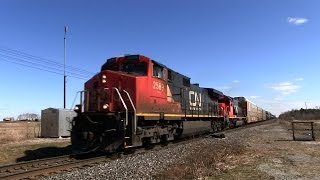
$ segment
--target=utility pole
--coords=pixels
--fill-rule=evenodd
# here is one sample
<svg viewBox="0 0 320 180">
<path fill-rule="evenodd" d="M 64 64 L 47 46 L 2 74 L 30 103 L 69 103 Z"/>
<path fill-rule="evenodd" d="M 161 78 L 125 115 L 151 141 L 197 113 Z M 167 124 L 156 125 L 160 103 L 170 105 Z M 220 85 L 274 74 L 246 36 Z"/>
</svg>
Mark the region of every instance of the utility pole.
<svg viewBox="0 0 320 180">
<path fill-rule="evenodd" d="M 64 110 L 66 107 L 66 76 L 67 78 L 66 73 L 66 38 L 67 30 L 67 26 L 65 26 L 64 29 Z"/>
</svg>

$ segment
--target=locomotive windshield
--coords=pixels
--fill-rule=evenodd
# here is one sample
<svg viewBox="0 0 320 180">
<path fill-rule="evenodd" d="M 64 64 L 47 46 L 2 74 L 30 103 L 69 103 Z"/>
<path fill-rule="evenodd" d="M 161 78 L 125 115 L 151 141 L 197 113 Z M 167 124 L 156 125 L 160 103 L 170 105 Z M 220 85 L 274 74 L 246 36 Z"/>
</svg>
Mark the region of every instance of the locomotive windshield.
<svg viewBox="0 0 320 180">
<path fill-rule="evenodd" d="M 143 62 L 128 61 L 121 64 L 121 66 L 120 71 L 125 72 L 129 74 L 141 76 L 143 76 L 147 75 L 147 63 Z"/>
<path fill-rule="evenodd" d="M 119 65 L 114 61 L 109 62 L 111 61 L 109 61 L 103 65 L 101 69 L 101 71 L 106 70 L 119 71 Z"/>
<path fill-rule="evenodd" d="M 144 76 L 147 75 L 147 64 L 146 62 L 132 61 L 124 61 L 124 62 L 120 64 L 114 61 L 112 62 L 108 62 L 102 66 L 101 71 L 106 70 L 118 71 L 126 73 L 132 75 L 140 76 Z"/>
</svg>

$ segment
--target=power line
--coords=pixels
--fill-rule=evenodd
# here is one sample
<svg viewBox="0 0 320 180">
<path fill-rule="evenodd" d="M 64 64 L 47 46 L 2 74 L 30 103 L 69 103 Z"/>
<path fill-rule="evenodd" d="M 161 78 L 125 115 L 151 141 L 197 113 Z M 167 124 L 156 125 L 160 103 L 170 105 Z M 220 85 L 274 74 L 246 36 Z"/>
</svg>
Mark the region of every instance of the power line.
<svg viewBox="0 0 320 180">
<path fill-rule="evenodd" d="M 11 49 L 6 47 L 0 46 L 0 52 L 4 53 L 5 54 L 9 54 L 14 56 L 18 56 L 21 58 L 32 60 L 45 63 L 48 63 L 55 66 L 62 67 L 60 68 L 64 67 L 64 64 L 56 62 L 56 61 L 45 59 L 37 56 L 31 55 L 21 51 Z M 71 71 L 75 71 L 80 72 L 85 74 L 94 75 L 95 73 L 82 69 L 68 65 L 65 67 Z"/>
<path fill-rule="evenodd" d="M 6 47 L 0 46 L 0 56 L 0 60 L 24 66 L 57 74 L 62 75 L 66 72 L 71 75 L 68 76 L 80 79 L 87 79 L 95 74 L 89 71 L 74 67 L 65 65 L 67 71 L 64 71 L 64 64 L 54 61 L 46 59 L 19 51 L 11 49 Z"/>
<path fill-rule="evenodd" d="M 60 74 L 62 74 L 58 72 L 62 72 L 63 71 L 62 69 L 58 69 L 58 68 L 46 65 L 33 62 L 28 60 L 16 58 L 17 57 L 11 57 L 6 55 L 0 54 L 0 58 L 1 57 L 8 59 L 15 60 L 13 61 L 20 62 L 21 64 L 25 64 L 29 65 L 27 64 L 31 65 L 30 64 L 37 67 L 41 68 L 50 69 L 50 71 L 54 71 L 56 72 Z M 77 73 L 70 71 L 66 71 L 69 73 L 79 77 L 83 77 L 84 78 L 88 76 L 86 75 L 85 75 Z"/>
<path fill-rule="evenodd" d="M 2 58 L 0 58 L 0 60 L 15 64 L 16 64 L 27 67 L 36 69 L 52 73 L 60 75 L 63 75 L 63 73 L 59 73 L 59 72 L 46 69 L 40 67 L 34 66 L 19 62 L 6 59 Z M 71 75 L 68 76 L 79 79 L 87 80 L 87 78 L 77 76 Z"/>
</svg>

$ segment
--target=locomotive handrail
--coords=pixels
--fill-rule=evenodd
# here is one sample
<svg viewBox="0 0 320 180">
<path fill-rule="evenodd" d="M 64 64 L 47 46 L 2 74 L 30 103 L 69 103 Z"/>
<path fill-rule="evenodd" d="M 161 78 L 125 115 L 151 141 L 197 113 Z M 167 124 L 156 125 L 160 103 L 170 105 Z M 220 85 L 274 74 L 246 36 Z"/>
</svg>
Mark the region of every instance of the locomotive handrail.
<svg viewBox="0 0 320 180">
<path fill-rule="evenodd" d="M 80 92 L 80 105 L 81 107 L 80 112 L 83 112 L 84 110 L 84 105 L 83 98 L 84 94 L 88 91 L 86 90 L 81 90 L 83 91 L 78 91 L 79 94 Z"/>
<path fill-rule="evenodd" d="M 126 90 L 123 90 L 123 93 L 124 91 L 127 95 L 129 99 L 131 104 L 134 111 L 134 117 L 133 128 L 133 132 L 135 136 L 136 133 L 137 122 L 136 117 L 136 109 L 131 98 L 129 94 Z"/>
<path fill-rule="evenodd" d="M 115 89 L 123 105 L 126 110 L 126 118 L 125 123 L 127 127 L 128 124 L 128 109 L 118 89 L 119 88 L 113 87 L 113 89 Z"/>
</svg>

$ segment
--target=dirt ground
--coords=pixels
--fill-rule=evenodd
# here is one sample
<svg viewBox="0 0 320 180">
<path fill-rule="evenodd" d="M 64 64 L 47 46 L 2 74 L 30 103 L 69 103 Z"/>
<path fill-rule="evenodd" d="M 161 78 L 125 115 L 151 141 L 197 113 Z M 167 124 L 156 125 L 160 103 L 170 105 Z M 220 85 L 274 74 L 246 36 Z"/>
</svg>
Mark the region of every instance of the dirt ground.
<svg viewBox="0 0 320 180">
<path fill-rule="evenodd" d="M 240 128 L 225 132 L 226 138 L 207 138 L 199 140 L 206 142 L 198 150 L 185 158 L 182 162 L 178 162 L 159 174 L 155 179 L 238 179 L 250 180 L 263 179 L 274 179 L 278 180 L 287 179 L 320 179 L 320 120 L 315 127 L 315 137 L 316 141 L 293 141 L 293 137 L 291 128 L 291 123 L 287 121 L 275 120 L 270 120 L 263 125 L 247 128 Z M 299 133 L 301 137 L 312 139 L 310 134 L 304 131 Z M 305 125 L 304 127 L 296 127 L 300 129 L 308 129 Z"/>
<path fill-rule="evenodd" d="M 243 163 L 238 165 L 233 169 L 231 169 L 213 178 L 222 179 L 320 179 L 320 125 L 318 122 L 316 125 L 315 137 L 316 141 L 293 141 L 291 126 L 291 122 L 277 120 L 275 123 L 259 126 L 244 130 L 244 132 L 238 132 L 229 136 L 244 136 L 243 141 L 246 147 L 247 152 L 240 157 L 245 161 L 239 161 Z M 310 136 L 309 134 L 305 133 L 304 136 Z"/>
</svg>

